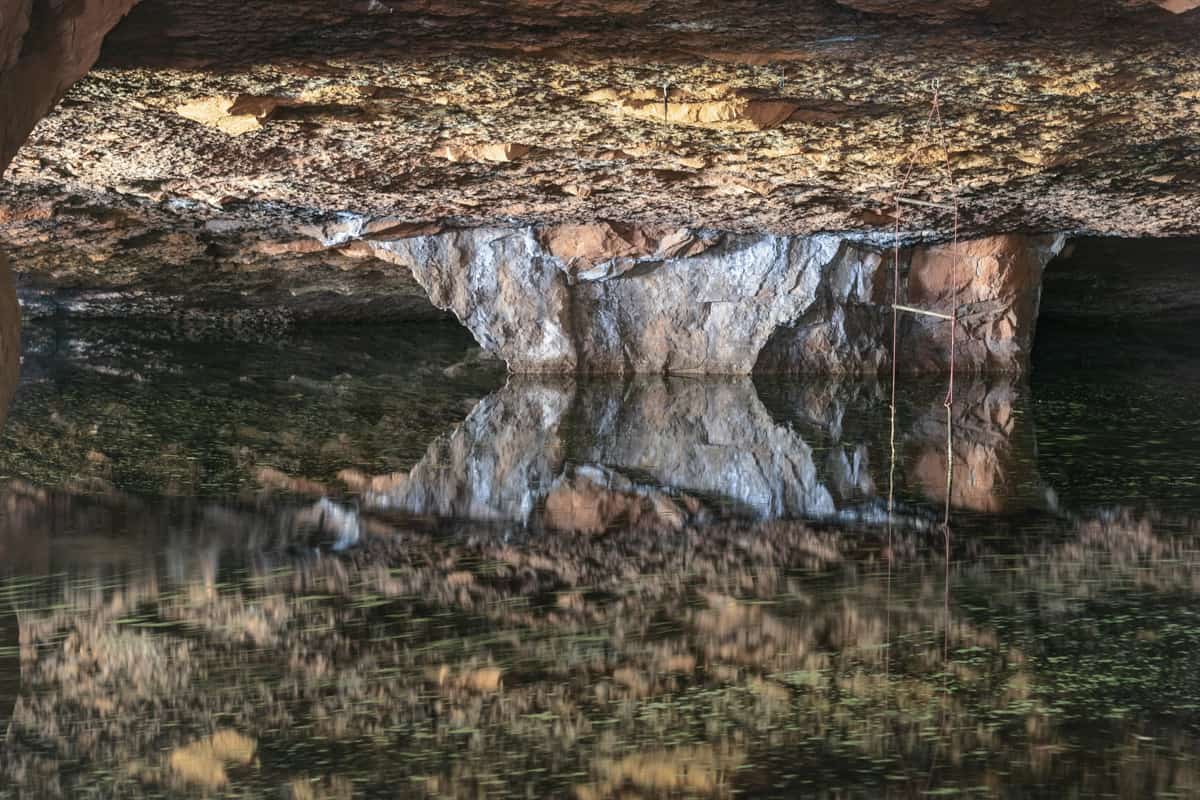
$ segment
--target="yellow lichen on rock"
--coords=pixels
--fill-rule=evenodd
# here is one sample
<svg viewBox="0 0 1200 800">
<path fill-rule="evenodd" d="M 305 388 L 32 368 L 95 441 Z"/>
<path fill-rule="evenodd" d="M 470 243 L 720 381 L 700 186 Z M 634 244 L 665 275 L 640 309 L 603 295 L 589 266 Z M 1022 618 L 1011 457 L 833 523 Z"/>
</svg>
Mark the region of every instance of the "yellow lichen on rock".
<svg viewBox="0 0 1200 800">
<path fill-rule="evenodd" d="M 277 98 L 246 95 L 234 96 L 218 96 L 196 99 L 178 106 L 174 110 L 179 115 L 232 136 L 236 136 L 255 131 L 263 128 L 263 123 L 281 104 Z"/>
</svg>

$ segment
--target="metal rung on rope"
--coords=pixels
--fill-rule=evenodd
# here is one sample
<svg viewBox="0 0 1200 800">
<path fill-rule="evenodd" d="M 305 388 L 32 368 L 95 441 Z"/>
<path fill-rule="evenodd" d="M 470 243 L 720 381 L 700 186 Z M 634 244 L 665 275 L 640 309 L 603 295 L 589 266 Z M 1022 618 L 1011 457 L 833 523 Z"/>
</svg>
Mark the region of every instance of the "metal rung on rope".
<svg viewBox="0 0 1200 800">
<path fill-rule="evenodd" d="M 957 190 L 952 190 L 953 204 L 917 199 L 902 192 L 912 191 L 910 181 L 917 163 L 918 147 L 914 146 L 901 167 L 898 184 L 892 198 L 894 203 L 892 255 L 892 328 L 890 430 L 891 463 L 888 486 L 889 554 L 890 552 L 891 522 L 894 509 L 894 489 L 896 456 L 897 368 L 899 357 L 899 316 L 901 312 L 930 317 L 949 322 L 949 376 L 945 402 L 947 433 L 947 477 L 944 528 L 947 539 L 947 565 L 949 556 L 949 527 L 951 488 L 953 479 L 952 408 L 954 398 L 956 355 L 956 338 L 960 311 L 964 308 L 959 302 L 958 274 L 961 257 L 959 246 L 959 207 Z M 900 294 L 901 231 L 905 205 L 951 212 L 953 228 L 949 279 L 953 293 L 951 314 L 902 304 Z M 942 152 L 942 164 L 948 180 L 952 183 L 950 158 L 940 111 L 940 87 L 935 80 L 930 111 L 925 123 L 925 138 L 933 140 Z"/>
<path fill-rule="evenodd" d="M 956 319 L 955 315 L 947 314 L 904 305 L 893 304 L 892 309 L 900 311 L 904 311 L 916 314 L 939 318 L 945 320 L 952 321 Z"/>
<path fill-rule="evenodd" d="M 952 191 L 953 203 L 949 204 L 916 198 L 907 193 L 917 160 L 918 148 L 914 146 L 905 160 L 896 192 L 892 196 L 895 207 L 893 245 L 893 304 L 892 358 L 893 412 L 895 403 L 895 384 L 898 359 L 898 316 L 903 312 L 949 321 L 949 378 L 945 404 L 949 408 L 953 401 L 955 380 L 956 340 L 959 310 L 957 273 L 961 256 L 959 249 L 959 208 L 957 191 Z M 951 314 L 902 304 L 900 296 L 900 236 L 904 205 L 952 212 L 953 218 L 953 241 L 951 253 L 950 281 L 954 294 Z M 935 141 L 942 153 L 943 166 L 948 180 L 952 181 L 949 149 L 946 142 L 940 110 L 940 84 L 934 80 L 932 102 L 925 126 L 925 137 Z"/>
</svg>

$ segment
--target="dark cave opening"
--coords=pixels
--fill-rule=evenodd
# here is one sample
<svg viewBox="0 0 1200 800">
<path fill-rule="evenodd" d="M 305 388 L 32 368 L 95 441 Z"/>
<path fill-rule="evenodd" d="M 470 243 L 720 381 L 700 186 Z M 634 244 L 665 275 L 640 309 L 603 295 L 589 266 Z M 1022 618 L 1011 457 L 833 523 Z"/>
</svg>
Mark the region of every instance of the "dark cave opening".
<svg viewBox="0 0 1200 800">
<path fill-rule="evenodd" d="M 1183 367 L 1200 362 L 1200 339 L 1194 333 L 1200 314 L 1200 237 L 1154 238 L 1083 237 L 1072 241 L 1046 266 L 1032 357 L 1033 375 L 1060 368 L 1137 368 L 1149 366 Z"/>
</svg>

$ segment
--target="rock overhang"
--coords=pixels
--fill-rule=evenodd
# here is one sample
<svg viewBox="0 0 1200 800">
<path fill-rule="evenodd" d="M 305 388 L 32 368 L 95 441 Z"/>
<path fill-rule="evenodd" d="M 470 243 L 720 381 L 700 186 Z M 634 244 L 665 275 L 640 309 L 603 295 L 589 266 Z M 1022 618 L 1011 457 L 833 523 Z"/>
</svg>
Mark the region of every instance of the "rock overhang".
<svg viewBox="0 0 1200 800">
<path fill-rule="evenodd" d="M 770 350 L 799 357 L 782 332 L 802 325 L 854 348 L 870 369 L 881 366 L 869 344 L 879 323 L 817 280 L 811 299 L 778 293 L 776 309 L 738 307 L 738 324 L 763 311 L 764 343 L 711 362 L 714 345 L 696 314 L 662 318 L 658 348 L 633 347 L 622 332 L 639 327 L 610 309 L 704 307 L 697 275 L 738 274 L 735 242 L 773 241 L 811 248 L 827 236 L 865 253 L 890 241 L 897 168 L 919 138 L 933 80 L 943 92 L 952 177 L 939 173 L 934 155 L 918 153 L 915 192 L 934 201 L 958 192 L 963 238 L 984 241 L 1031 231 L 1153 236 L 1193 234 L 1200 76 L 1194 65 L 1200 14 L 1169 16 L 1148 3 L 1055 4 L 870 2 L 725 4 L 636 2 L 445 4 L 399 0 L 332 8 L 317 3 L 224 5 L 186 0 L 146 0 L 110 38 L 100 65 L 38 129 L 0 189 L 0 237 L 13 253 L 26 294 L 52 297 L 60 291 L 170 295 L 164 314 L 218 289 L 224 302 L 264 306 L 306 301 L 296 318 L 414 315 L 435 282 L 437 258 L 420 265 L 410 250 L 422 236 L 433 250 L 478 231 L 506 228 L 526 249 L 505 259 L 509 294 L 539 310 L 537 353 L 570 369 L 746 371 Z M 908 209 L 901 227 L 906 265 L 925 263 L 917 248 L 949 238 L 949 218 L 935 209 Z M 479 296 L 473 296 L 477 338 L 496 346 L 498 333 L 482 333 Z M 620 346 L 581 343 L 580 318 L 585 329 Z M 444 285 L 435 306 L 463 306 Z M 682 282 L 669 291 L 655 286 L 674 273 Z M 508 341 L 517 318 L 497 323 Z"/>
</svg>

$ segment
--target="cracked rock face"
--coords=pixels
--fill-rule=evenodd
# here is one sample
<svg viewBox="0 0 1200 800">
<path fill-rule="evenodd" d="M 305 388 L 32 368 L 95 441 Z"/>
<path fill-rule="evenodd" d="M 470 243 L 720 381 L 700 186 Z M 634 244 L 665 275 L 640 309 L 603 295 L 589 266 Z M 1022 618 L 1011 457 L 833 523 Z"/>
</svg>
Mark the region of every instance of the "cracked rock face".
<svg viewBox="0 0 1200 800">
<path fill-rule="evenodd" d="M 99 64 L 37 128 L 0 183 L 0 241 L 10 252 L 22 301 L 30 312 L 112 316 L 250 315 L 269 320 L 412 319 L 452 312 L 515 370 L 569 372 L 879 371 L 890 364 L 890 273 L 883 248 L 894 225 L 898 168 L 912 155 L 916 168 L 905 191 L 934 204 L 904 209 L 901 301 L 942 313 L 963 312 L 954 357 L 972 371 L 1020 370 L 1032 339 L 1043 266 L 1061 244 L 1056 233 L 1162 237 L 1197 233 L 1200 13 L 1181 0 L 1076 2 L 865 0 L 829 2 L 601 0 L 453 3 L 436 0 L 374 0 L 364 3 L 144 0 L 108 39 Z M 81 0 L 58 7 L 39 0 L 6 0 L 0 42 L 0 95 L 7 104 L 0 165 L 56 96 L 87 68 L 105 30 L 127 10 L 128 0 Z M 906 316 L 898 333 L 906 370 L 940 370 L 948 365 L 950 343 L 938 319 Z M 953 222 L 943 205 L 956 192 L 971 279 L 949 277 L 945 245 Z M 934 80 L 940 84 L 947 154 L 922 130 Z"/>
<path fill-rule="evenodd" d="M 580 226 L 549 230 L 477 228 L 369 243 L 376 255 L 410 271 L 438 307 L 452 311 L 484 347 L 502 356 L 515 372 L 747 374 L 756 369 L 765 372 L 870 373 L 890 367 L 893 252 L 838 236 L 719 235 L 682 230 L 616 233 Z M 1020 372 L 1027 364 L 1038 307 L 1043 266 L 1062 246 L 1062 237 L 1030 237 L 1011 235 L 933 247 L 904 248 L 900 252 L 900 301 L 947 315 L 958 308 L 955 358 L 965 372 Z M 907 313 L 901 319 L 901 371 L 941 371 L 949 367 L 950 339 L 946 320 Z M 597 237 L 616 239 L 617 246 L 596 247 Z"/>
</svg>

